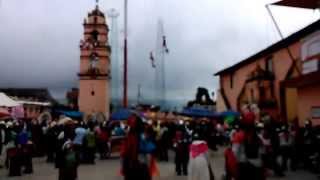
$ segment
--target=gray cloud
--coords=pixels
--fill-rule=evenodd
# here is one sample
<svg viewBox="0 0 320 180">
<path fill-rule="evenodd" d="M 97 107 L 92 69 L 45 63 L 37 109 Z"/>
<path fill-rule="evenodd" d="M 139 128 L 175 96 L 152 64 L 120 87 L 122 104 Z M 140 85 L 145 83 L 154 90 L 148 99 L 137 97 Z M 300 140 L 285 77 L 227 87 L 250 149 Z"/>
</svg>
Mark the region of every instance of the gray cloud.
<svg viewBox="0 0 320 180">
<path fill-rule="evenodd" d="M 218 80 L 211 75 L 218 70 L 238 62 L 279 39 L 269 18 L 263 6 L 270 0 L 227 0 L 223 1 L 215 0 L 129 0 L 129 95 L 134 98 L 137 93 L 137 85 L 142 84 L 144 96 L 152 98 L 154 83 L 154 73 L 149 60 L 149 51 L 155 49 L 156 41 L 157 21 L 159 17 L 164 21 L 164 26 L 170 51 L 166 58 L 167 84 L 167 94 L 170 99 L 191 99 L 197 87 L 202 86 L 208 87 L 212 91 L 218 88 Z M 39 87 L 47 87 L 51 89 L 54 95 L 61 97 L 67 89 L 77 85 L 77 75 L 79 64 L 79 50 L 78 46 L 83 32 L 82 22 L 88 11 L 94 8 L 94 0 L 54 0 L 30 0 L 26 1 L 16 0 L 0 0 L 0 86 Z M 313 12 L 284 8 L 272 8 L 286 35 L 293 32 L 314 20 L 315 16 Z M 122 0 L 101 0 L 101 9 L 105 10 L 115 8 L 122 12 Z M 119 27 L 120 31 L 123 24 L 122 13 L 119 19 Z"/>
</svg>

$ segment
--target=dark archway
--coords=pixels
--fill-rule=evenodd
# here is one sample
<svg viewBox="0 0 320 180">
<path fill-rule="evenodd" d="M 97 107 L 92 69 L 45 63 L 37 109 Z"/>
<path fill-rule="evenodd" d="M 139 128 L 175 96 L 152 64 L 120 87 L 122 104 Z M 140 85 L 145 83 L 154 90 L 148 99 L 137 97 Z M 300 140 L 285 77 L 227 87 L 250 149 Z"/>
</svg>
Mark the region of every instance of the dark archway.
<svg viewBox="0 0 320 180">
<path fill-rule="evenodd" d="M 98 41 L 99 33 L 97 30 L 95 30 L 91 32 L 91 36 L 94 41 Z"/>
</svg>

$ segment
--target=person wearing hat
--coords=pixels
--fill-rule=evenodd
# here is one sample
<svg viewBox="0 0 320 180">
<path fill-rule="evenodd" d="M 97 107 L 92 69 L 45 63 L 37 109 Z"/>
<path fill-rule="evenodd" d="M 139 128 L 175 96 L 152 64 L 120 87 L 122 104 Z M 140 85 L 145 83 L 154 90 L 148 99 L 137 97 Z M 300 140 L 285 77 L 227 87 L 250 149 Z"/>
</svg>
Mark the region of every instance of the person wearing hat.
<svg viewBox="0 0 320 180">
<path fill-rule="evenodd" d="M 283 172 L 287 170 L 287 163 L 290 157 L 292 144 L 293 144 L 293 139 L 288 129 L 287 125 L 282 125 L 279 134 L 280 150 L 280 156 L 282 161 L 281 162 L 281 169 Z"/>
<path fill-rule="evenodd" d="M 62 157 L 61 162 L 58 167 L 59 169 L 59 174 L 58 179 L 61 180 L 76 180 L 78 175 L 77 176 L 77 171 L 79 163 L 79 158 L 77 153 L 75 152 L 73 142 L 69 139 L 63 144 L 62 149 Z"/>
</svg>

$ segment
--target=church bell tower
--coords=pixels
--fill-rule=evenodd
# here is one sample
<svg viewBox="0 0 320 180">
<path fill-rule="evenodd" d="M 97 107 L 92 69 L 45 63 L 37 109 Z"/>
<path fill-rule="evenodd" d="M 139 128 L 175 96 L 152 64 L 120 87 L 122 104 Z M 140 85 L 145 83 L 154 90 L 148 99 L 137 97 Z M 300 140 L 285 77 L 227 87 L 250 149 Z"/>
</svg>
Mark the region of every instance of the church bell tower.
<svg viewBox="0 0 320 180">
<path fill-rule="evenodd" d="M 87 115 L 95 113 L 102 113 L 108 117 L 109 113 L 110 100 L 109 93 L 110 71 L 110 56 L 111 50 L 108 41 L 108 34 L 109 30 L 106 21 L 105 15 L 99 9 L 98 4 L 93 11 L 89 13 L 87 18 L 85 18 L 83 23 L 84 29 L 84 36 L 80 43 L 80 72 L 78 73 L 79 79 L 79 110 Z"/>
</svg>

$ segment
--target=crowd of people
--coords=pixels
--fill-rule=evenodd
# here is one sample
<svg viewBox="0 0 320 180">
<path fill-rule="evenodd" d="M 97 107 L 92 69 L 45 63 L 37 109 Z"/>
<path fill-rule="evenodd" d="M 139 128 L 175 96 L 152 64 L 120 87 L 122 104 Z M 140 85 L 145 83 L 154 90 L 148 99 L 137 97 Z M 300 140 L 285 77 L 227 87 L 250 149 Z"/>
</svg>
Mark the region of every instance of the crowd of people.
<svg viewBox="0 0 320 180">
<path fill-rule="evenodd" d="M 9 120 L 0 122 L 1 148 L 1 156 L 4 161 L 0 163 L 8 168 L 8 176 L 19 176 L 33 173 L 32 157 L 46 157 L 47 163 L 53 163 L 55 168 L 59 168 L 59 180 L 68 180 L 77 179 L 77 169 L 80 164 L 95 164 L 95 160 L 98 153 L 101 160 L 107 159 L 110 155 L 111 151 L 111 136 L 117 136 L 124 137 L 120 152 L 122 165 L 121 170 L 123 176 L 127 179 L 135 179 L 137 175 L 140 174 L 142 179 L 151 179 L 152 176 L 159 175 L 159 169 L 157 168 L 156 161 L 169 161 L 169 150 L 174 150 L 176 153 L 175 161 L 177 175 L 189 175 L 187 168 L 189 161 L 189 148 L 194 137 L 194 130 L 197 132 L 196 139 L 207 147 L 205 141 L 199 141 L 205 136 L 204 132 L 212 131 L 207 126 L 208 121 L 202 124 L 197 125 L 192 123 L 186 124 L 181 121 L 164 122 L 147 120 L 136 115 L 132 115 L 126 123 L 115 121 L 96 122 L 90 120 L 86 122 L 80 121 L 76 121 L 66 118 L 61 118 L 68 120 L 60 122 L 59 120 L 49 121 L 41 121 L 35 120 L 29 121 Z M 194 157 L 195 158 L 202 154 L 198 152 Z M 194 151 L 196 151 L 198 145 L 194 145 Z M 141 173 L 137 173 L 139 170 L 145 172 Z M 202 149 L 207 151 L 208 148 Z"/>
<path fill-rule="evenodd" d="M 121 154 L 122 160 L 122 173 L 126 180 L 136 179 L 147 180 L 151 180 L 153 176 L 159 175 L 159 169 L 157 168 L 156 161 L 169 161 L 169 151 L 173 151 L 175 155 L 174 159 L 176 175 L 179 176 L 188 176 L 192 180 L 210 180 L 214 178 L 210 163 L 208 154 L 209 148 L 217 151 L 217 143 L 220 142 L 222 143 L 224 138 L 219 139 L 217 135 L 219 132 L 215 130 L 216 122 L 207 120 L 191 121 L 176 120 L 170 121 L 145 121 L 137 116 L 134 116 L 129 119 L 128 124 L 129 130 Z M 137 175 L 142 175 L 138 177 Z"/>
<path fill-rule="evenodd" d="M 77 168 L 80 163 L 94 164 L 97 151 L 100 155 L 100 159 L 105 159 L 110 155 L 109 146 L 110 148 L 109 139 L 110 135 L 115 132 L 112 131 L 117 124 L 108 125 L 105 123 L 100 123 L 89 121 L 87 123 L 74 121 L 68 118 L 63 118 L 67 120 L 63 123 L 59 123 L 58 121 L 40 122 L 37 120 L 28 121 L 8 120 L 7 122 L 3 121 L 0 122 L 0 137 L 1 141 L 0 146 L 2 161 L 1 167 L 6 166 L 8 169 L 8 176 L 20 176 L 24 174 L 33 174 L 32 157 L 42 157 L 46 156 L 46 161 L 49 163 L 54 163 L 55 167 L 59 169 L 59 180 L 71 180 L 77 178 Z"/>
<path fill-rule="evenodd" d="M 316 173 L 319 173 L 319 161 L 318 152 L 320 152 L 319 139 L 317 137 L 316 128 L 312 126 L 311 121 L 306 121 L 305 127 L 299 127 L 298 122 L 287 123 L 273 120 L 269 117 L 263 121 L 255 121 L 255 116 L 241 116 L 242 119 L 233 124 L 229 135 L 230 139 L 230 146 L 225 150 L 226 168 L 226 179 L 237 179 L 241 180 L 244 179 L 261 180 L 265 179 L 270 175 L 274 175 L 283 178 L 288 170 L 295 171 L 299 168 L 316 171 Z"/>
<path fill-rule="evenodd" d="M 289 124 L 267 118 L 258 119 L 253 113 L 249 112 L 239 117 L 232 124 L 226 124 L 222 119 L 206 119 L 202 118 L 185 121 L 178 119 L 167 121 L 154 121 L 145 119 L 134 113 L 125 123 L 118 121 L 109 121 L 99 122 L 91 120 L 86 122 L 69 120 L 62 123 L 58 121 L 16 121 L 0 122 L 0 149 L 3 157 L 0 165 L 8 167 L 8 176 L 18 176 L 33 173 L 32 157 L 41 157 L 46 156 L 47 163 L 53 163 L 55 167 L 59 169 L 59 180 L 77 180 L 77 169 L 80 164 L 94 164 L 98 153 L 101 160 L 107 159 L 112 151 L 111 144 L 111 136 L 123 137 L 120 152 L 121 172 L 125 180 L 137 179 L 144 180 L 150 180 L 160 174 L 156 161 L 170 161 L 169 151 L 174 152 L 175 171 L 177 176 L 187 176 L 191 180 L 210 180 L 214 179 L 209 152 L 217 151 L 218 147 L 224 150 L 225 162 L 225 179 L 246 180 L 263 180 L 269 175 L 284 176 L 289 169 L 293 171 L 302 168 L 319 171 L 319 154 L 320 142 L 317 135 L 317 131 L 310 121 L 306 122 L 305 127 L 301 127 L 296 123 Z"/>
<path fill-rule="evenodd" d="M 224 178 L 228 180 L 263 180 L 270 176 L 284 177 L 288 171 L 294 171 L 301 169 L 312 171 L 316 173 L 320 173 L 320 134 L 317 127 L 313 126 L 311 121 L 306 121 L 303 127 L 299 126 L 298 122 L 294 121 L 289 123 L 274 119 L 270 116 L 266 115 L 261 117 L 256 115 L 253 111 L 249 110 L 238 117 L 232 123 L 228 124 L 218 119 L 209 120 L 200 118 L 189 121 L 176 120 L 169 122 L 161 122 L 150 123 L 143 126 L 147 131 L 139 131 L 134 139 L 141 140 L 140 135 L 146 133 L 143 137 L 148 137 L 149 141 L 155 144 L 154 151 L 142 151 L 139 147 L 136 153 L 138 157 L 146 152 L 153 157 L 160 161 L 168 161 L 168 149 L 174 150 L 175 154 L 174 162 L 177 176 L 187 176 L 192 180 L 207 180 L 214 179 L 210 157 L 210 152 L 217 151 L 219 146 L 224 151 L 225 161 L 225 171 Z M 149 178 L 154 172 L 149 171 Z M 151 162 L 143 162 L 148 166 Z M 135 168 L 132 172 L 139 172 Z M 129 172 L 129 177 L 133 177 Z M 140 174 L 146 174 L 147 172 Z M 139 163 L 139 161 L 134 162 Z"/>
</svg>

